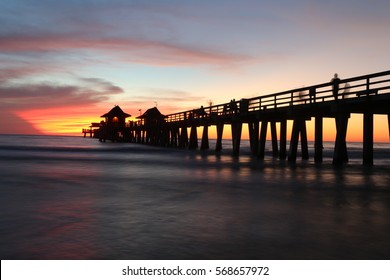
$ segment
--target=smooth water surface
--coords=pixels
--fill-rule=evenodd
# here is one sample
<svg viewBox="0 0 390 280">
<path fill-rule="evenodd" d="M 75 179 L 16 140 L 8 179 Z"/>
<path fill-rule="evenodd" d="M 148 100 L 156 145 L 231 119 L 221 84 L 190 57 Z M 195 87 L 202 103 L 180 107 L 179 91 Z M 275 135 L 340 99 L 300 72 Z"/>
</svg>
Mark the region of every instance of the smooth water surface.
<svg viewBox="0 0 390 280">
<path fill-rule="evenodd" d="M 325 146 L 325 157 L 323 165 L 316 165 L 310 160 L 292 164 L 267 157 L 263 162 L 249 154 L 248 142 L 242 143 L 242 155 L 238 158 L 231 157 L 228 144 L 219 156 L 211 152 L 192 151 L 125 143 L 101 143 L 95 139 L 76 137 L 22 136 L 2 135 L 0 139 L 0 259 L 390 259 L 390 144 L 375 145 L 375 167 L 369 168 L 361 166 L 361 144 L 349 144 L 350 163 L 341 169 L 331 166 L 332 142 Z"/>
</svg>

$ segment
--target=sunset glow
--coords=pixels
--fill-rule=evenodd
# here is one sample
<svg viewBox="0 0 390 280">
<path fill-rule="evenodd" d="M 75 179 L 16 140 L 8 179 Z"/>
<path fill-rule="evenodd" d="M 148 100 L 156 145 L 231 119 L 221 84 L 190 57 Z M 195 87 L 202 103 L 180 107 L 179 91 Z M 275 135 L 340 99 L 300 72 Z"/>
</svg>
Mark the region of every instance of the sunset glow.
<svg viewBox="0 0 390 280">
<path fill-rule="evenodd" d="M 232 99 L 248 98 L 329 81 L 336 71 L 343 78 L 389 70 L 388 48 L 390 37 L 383 35 L 388 33 L 390 4 L 385 1 L 357 2 L 348 0 L 338 1 L 294 1 L 293 5 L 288 1 L 269 2 L 246 0 L 238 2 L 230 1 L 207 1 L 185 2 L 176 0 L 162 1 L 99 1 L 91 0 L 66 2 L 50 1 L 3 0 L 0 4 L 0 118 L 0 133 L 67 135 L 81 135 L 81 129 L 101 120 L 100 116 L 117 105 L 134 117 L 157 105 L 162 114 L 168 114 L 214 104 L 225 103 Z M 375 116 L 374 138 L 376 142 L 389 142 L 387 116 Z M 362 115 L 353 115 L 350 119 L 347 141 L 362 141 Z M 334 141 L 335 129 L 334 120 L 328 118 L 324 123 L 324 140 Z M 314 121 L 307 123 L 309 140 L 314 139 Z M 230 129 L 225 129 L 225 137 L 230 139 Z M 249 138 L 244 124 L 243 138 Z M 210 137 L 215 138 L 215 130 L 211 128 Z"/>
</svg>

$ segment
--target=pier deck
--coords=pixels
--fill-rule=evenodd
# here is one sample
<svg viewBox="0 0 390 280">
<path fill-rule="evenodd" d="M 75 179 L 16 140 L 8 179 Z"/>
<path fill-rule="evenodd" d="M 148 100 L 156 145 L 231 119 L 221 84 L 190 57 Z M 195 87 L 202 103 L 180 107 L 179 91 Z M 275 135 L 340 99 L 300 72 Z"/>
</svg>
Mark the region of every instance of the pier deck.
<svg viewBox="0 0 390 280">
<path fill-rule="evenodd" d="M 142 122 L 138 124 L 132 124 L 128 128 L 126 141 L 172 147 L 194 149 L 198 148 L 197 127 L 203 127 L 200 149 L 209 149 L 208 138 L 208 128 L 216 125 L 217 135 L 216 153 L 222 149 L 222 137 L 224 125 L 229 124 L 232 128 L 233 155 L 239 155 L 242 127 L 244 123 L 248 125 L 251 149 L 252 153 L 260 158 L 264 158 L 264 153 L 268 124 L 271 129 L 273 156 L 291 161 L 296 161 L 298 144 L 300 138 L 303 159 L 309 158 L 307 143 L 306 121 L 315 118 L 315 137 L 314 158 L 316 162 L 322 162 L 323 132 L 323 118 L 335 118 L 336 128 L 336 135 L 333 159 L 333 164 L 342 164 L 348 161 L 346 138 L 348 123 L 351 114 L 363 114 L 363 165 L 373 165 L 373 115 L 378 114 L 388 115 L 389 127 L 390 132 L 390 71 L 377 73 L 330 82 L 247 99 L 233 100 L 227 103 L 170 114 L 165 116 L 165 121 L 156 126 L 146 125 Z M 293 121 L 289 150 L 287 151 L 287 120 Z M 278 134 L 276 123 L 280 123 Z M 191 129 L 188 137 L 187 128 Z"/>
</svg>

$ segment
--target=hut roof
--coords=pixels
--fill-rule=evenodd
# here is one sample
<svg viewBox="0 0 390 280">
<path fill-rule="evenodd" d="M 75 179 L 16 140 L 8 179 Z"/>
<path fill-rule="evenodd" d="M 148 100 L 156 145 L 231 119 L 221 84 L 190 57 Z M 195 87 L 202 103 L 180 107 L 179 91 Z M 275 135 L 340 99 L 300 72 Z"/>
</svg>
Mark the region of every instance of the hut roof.
<svg viewBox="0 0 390 280">
<path fill-rule="evenodd" d="M 107 113 L 101 116 L 102 118 L 113 117 L 122 117 L 126 118 L 131 116 L 131 115 L 126 113 L 117 105 Z"/>
<path fill-rule="evenodd" d="M 148 109 L 144 114 L 136 118 L 141 119 L 156 119 L 165 118 L 165 115 L 161 114 L 157 107 L 153 107 L 153 108 Z"/>
</svg>

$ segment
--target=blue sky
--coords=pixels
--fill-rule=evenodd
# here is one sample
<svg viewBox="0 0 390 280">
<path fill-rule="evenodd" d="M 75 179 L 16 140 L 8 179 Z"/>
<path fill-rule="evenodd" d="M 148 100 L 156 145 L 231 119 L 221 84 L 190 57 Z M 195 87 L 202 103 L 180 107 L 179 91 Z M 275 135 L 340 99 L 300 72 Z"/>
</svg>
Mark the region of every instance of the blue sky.
<svg viewBox="0 0 390 280">
<path fill-rule="evenodd" d="M 130 114 L 137 115 L 139 109 L 145 110 L 157 104 L 159 109 L 166 114 L 207 105 L 210 100 L 215 103 L 224 103 L 234 98 L 251 97 L 318 83 L 329 81 L 336 71 L 343 78 L 389 70 L 390 60 L 388 49 L 390 38 L 388 34 L 390 1 L 247 1 L 95 1 L 1 0 L 0 5 L 0 83 L 1 115 L 15 115 L 15 125 L 1 123 L 0 133 L 10 132 L 19 125 L 47 133 L 64 132 L 73 121 L 75 131 L 88 124 L 88 119 L 99 116 L 117 103 Z"/>
</svg>

